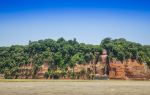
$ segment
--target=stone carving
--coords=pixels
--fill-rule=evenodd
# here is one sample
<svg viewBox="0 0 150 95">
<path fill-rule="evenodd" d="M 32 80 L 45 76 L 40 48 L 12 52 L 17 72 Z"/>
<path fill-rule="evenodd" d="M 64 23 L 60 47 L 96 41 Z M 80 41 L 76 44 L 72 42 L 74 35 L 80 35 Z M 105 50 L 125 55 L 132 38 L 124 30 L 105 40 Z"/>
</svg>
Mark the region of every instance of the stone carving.
<svg viewBox="0 0 150 95">
<path fill-rule="evenodd" d="M 108 61 L 107 52 L 105 48 L 100 56 L 100 58 L 101 60 L 97 62 L 94 60 L 91 61 L 91 62 L 83 64 L 76 64 L 74 68 L 75 76 L 76 79 L 94 79 L 95 76 L 98 79 L 105 77 L 105 79 L 109 78 L 110 79 L 138 79 L 143 80 L 149 78 L 150 78 L 150 71 L 147 65 L 143 63 L 139 63 L 139 62 L 135 60 L 131 60 L 131 59 L 123 61 L 123 62 L 115 60 Z M 19 73 L 18 79 L 19 78 L 23 78 L 21 79 L 28 78 L 33 78 L 32 75 L 32 70 L 35 65 L 31 62 L 32 63 L 20 66 Z M 44 78 L 45 71 L 46 72 L 48 72 L 48 63 L 45 62 L 37 71 L 36 76 L 36 78 Z M 70 74 L 73 70 L 73 68 L 71 68 L 68 66 L 66 70 L 67 74 L 66 79 L 71 79 Z M 84 76 L 83 74 L 84 72 Z"/>
<path fill-rule="evenodd" d="M 102 55 L 100 56 L 101 62 L 99 63 L 103 64 L 103 69 L 102 67 L 103 73 L 103 75 L 107 76 L 109 73 L 108 74 L 109 69 L 108 71 L 109 63 L 107 63 L 107 55 L 108 57 L 107 52 L 105 49 L 102 51 Z M 101 66 L 102 66 L 102 65 L 101 64 Z"/>
</svg>

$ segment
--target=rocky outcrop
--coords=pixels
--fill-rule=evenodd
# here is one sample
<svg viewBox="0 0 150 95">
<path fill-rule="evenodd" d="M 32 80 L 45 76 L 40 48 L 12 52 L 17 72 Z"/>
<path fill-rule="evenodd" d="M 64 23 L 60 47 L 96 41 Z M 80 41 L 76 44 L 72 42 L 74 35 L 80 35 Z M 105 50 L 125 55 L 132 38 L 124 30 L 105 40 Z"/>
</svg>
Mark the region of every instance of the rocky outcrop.
<svg viewBox="0 0 150 95">
<path fill-rule="evenodd" d="M 34 65 L 33 63 L 28 63 L 30 64 L 25 64 L 20 66 L 19 69 L 18 75 L 19 74 L 18 78 L 21 79 L 32 79 L 32 72 Z"/>
<path fill-rule="evenodd" d="M 27 64 L 25 66 L 25 64 L 19 67 L 19 73 L 18 71 L 19 74 L 18 79 L 32 79 L 33 77 L 33 69 L 35 65 L 32 63 Z M 48 65 L 49 64 L 45 63 L 39 67 L 36 73 L 35 78 L 41 79 L 45 78 L 44 77 L 45 72 L 48 72 Z"/>
<path fill-rule="evenodd" d="M 129 59 L 130 60 L 122 61 L 124 62 L 114 60 L 109 63 L 109 67 L 108 70 L 109 70 L 109 74 L 107 75 L 109 78 L 110 79 L 121 79 L 125 80 L 129 79 L 136 80 L 143 80 L 148 79 L 148 76 L 150 79 L 150 71 L 148 67 L 145 63 L 139 63 L 138 61 Z M 99 62 L 96 64 L 90 64 L 92 63 L 88 64 L 89 63 L 82 65 L 84 64 L 79 65 L 81 64 L 76 64 L 76 66 L 74 68 L 74 72 L 76 73 L 80 73 L 80 72 L 83 68 L 86 72 L 86 74 L 90 72 L 90 74 L 94 74 L 97 77 L 102 78 L 105 74 L 104 70 L 106 65 L 107 64 Z"/>
<path fill-rule="evenodd" d="M 125 65 L 125 70 L 127 78 L 132 79 L 141 79 L 139 80 L 144 79 L 146 78 L 146 74 L 148 69 L 146 64 L 144 63 L 139 63 L 138 61 L 134 60 L 127 60 L 129 61 L 125 62 L 124 67 Z"/>
<path fill-rule="evenodd" d="M 64 77 L 63 75 L 63 80 L 64 78 L 69 79 L 71 79 L 73 71 L 74 69 L 74 78 L 79 79 L 94 79 L 94 77 L 97 79 L 125 79 L 123 80 L 128 79 L 141 80 L 150 79 L 150 71 L 147 65 L 148 64 L 138 62 L 137 60 L 131 60 L 131 59 L 123 61 L 123 62 L 115 60 L 109 61 L 107 56 L 107 52 L 108 51 L 104 50 L 103 51 L 99 59 L 101 60 L 97 62 L 97 61 L 94 60 L 88 63 L 82 64 L 77 64 L 72 68 L 68 66 L 66 71 L 67 75 Z M 19 73 L 19 77 L 17 78 L 33 78 L 32 75 L 33 69 L 35 65 L 31 63 L 29 64 L 20 66 Z M 42 66 L 40 66 L 36 72 L 36 74 L 34 77 L 34 78 L 43 79 L 46 72 L 48 72 L 48 65 L 46 61 Z M 57 68 L 57 70 L 60 69 L 62 68 Z M 104 77 L 106 78 L 103 78 Z"/>
<path fill-rule="evenodd" d="M 110 62 L 110 66 L 109 77 L 111 79 L 129 79 L 140 80 L 144 80 L 146 79 L 146 75 L 149 69 L 148 68 L 146 64 L 144 63 L 139 63 L 138 61 L 134 60 L 130 60 L 132 59 L 122 62 L 118 61 L 114 61 Z"/>
<path fill-rule="evenodd" d="M 124 64 L 123 64 L 119 61 L 113 61 L 111 62 L 110 63 L 109 76 L 110 79 L 125 79 L 126 75 L 125 77 L 125 69 Z"/>
<path fill-rule="evenodd" d="M 44 75 L 47 71 L 48 73 L 48 66 L 49 68 L 48 63 L 45 63 L 41 66 L 40 67 L 38 70 L 36 75 L 38 79 L 43 79 L 44 77 Z"/>
</svg>

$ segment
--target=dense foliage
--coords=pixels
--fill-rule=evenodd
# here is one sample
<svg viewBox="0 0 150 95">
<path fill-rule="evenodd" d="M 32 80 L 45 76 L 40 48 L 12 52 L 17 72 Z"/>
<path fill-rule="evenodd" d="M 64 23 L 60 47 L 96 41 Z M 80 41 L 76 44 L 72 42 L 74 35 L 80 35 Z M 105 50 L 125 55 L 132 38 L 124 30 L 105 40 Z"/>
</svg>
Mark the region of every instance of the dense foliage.
<svg viewBox="0 0 150 95">
<path fill-rule="evenodd" d="M 104 38 L 106 39 L 102 40 L 101 45 L 104 48 L 108 51 L 109 58 L 110 60 L 112 59 L 116 59 L 122 61 L 129 59 L 133 59 L 137 60 L 141 63 L 147 63 L 150 67 L 150 46 L 142 46 L 141 44 L 128 41 L 125 40 L 127 39 L 119 38 L 121 39 L 116 39 L 112 40 L 111 38 Z"/>
<path fill-rule="evenodd" d="M 66 41 L 64 38 L 59 38 L 57 41 L 50 39 L 41 40 L 37 41 L 32 41 L 34 42 L 29 41 L 29 45 L 24 46 L 18 45 L 13 45 L 10 47 L 0 47 L 0 73 L 12 73 L 11 71 L 17 72 L 17 68 L 21 65 L 30 63 L 31 61 L 37 65 L 38 66 L 42 65 L 44 62 L 45 61 L 49 62 L 49 64 L 53 64 L 58 67 L 63 68 L 64 68 L 69 65 L 72 66 L 76 63 L 82 64 L 83 63 L 87 63 L 91 60 L 94 59 L 95 53 L 95 52 L 99 52 L 100 48 L 99 45 L 92 45 L 88 44 L 80 43 L 77 42 L 76 39 Z"/>
<path fill-rule="evenodd" d="M 139 61 L 140 62 L 144 62 L 148 64 L 150 67 L 150 46 L 143 46 L 140 44 L 128 41 L 122 38 L 120 39 L 116 39 L 112 40 L 111 38 L 106 38 L 102 40 L 101 45 L 93 45 L 81 43 L 77 42 L 76 39 L 66 41 L 64 38 L 59 38 L 57 41 L 50 39 L 41 40 L 37 41 L 32 41 L 34 42 L 29 41 L 29 44 L 24 46 L 18 45 L 13 45 L 10 47 L 0 47 L 0 73 L 3 74 L 8 75 L 6 74 L 12 75 L 16 73 L 14 72 L 17 72 L 19 66 L 23 64 L 27 64 L 31 62 L 35 63 L 37 67 L 33 69 L 37 70 L 38 66 L 42 65 L 45 61 L 49 63 L 50 64 L 53 64 L 53 66 L 51 65 L 51 69 L 54 69 L 55 67 L 64 68 L 67 66 L 74 67 L 76 62 L 77 63 L 82 64 L 88 63 L 93 60 L 97 60 L 98 62 L 99 55 L 102 51 L 102 47 L 108 51 L 109 59 L 116 59 L 122 61 L 128 59 L 135 59 Z M 48 73 L 52 75 L 52 71 L 50 71 L 44 75 L 46 76 L 44 77 L 48 77 Z M 62 72 L 63 75 L 66 72 Z"/>
</svg>

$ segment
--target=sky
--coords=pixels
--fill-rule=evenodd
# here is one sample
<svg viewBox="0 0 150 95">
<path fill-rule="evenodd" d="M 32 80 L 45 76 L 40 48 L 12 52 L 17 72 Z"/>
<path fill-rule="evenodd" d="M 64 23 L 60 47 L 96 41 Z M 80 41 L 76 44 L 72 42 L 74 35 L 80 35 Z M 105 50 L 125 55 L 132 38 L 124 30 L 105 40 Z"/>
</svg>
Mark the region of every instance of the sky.
<svg viewBox="0 0 150 95">
<path fill-rule="evenodd" d="M 0 0 L 0 46 L 9 46 L 17 44 L 24 45 L 28 44 L 29 40 L 34 41 L 50 38 L 56 40 L 61 37 L 65 38 L 67 40 L 75 38 L 81 43 L 94 44 L 100 44 L 101 40 L 107 37 L 110 37 L 114 39 L 119 38 L 124 38 L 130 41 L 136 42 L 145 45 L 150 45 L 150 0 Z"/>
</svg>

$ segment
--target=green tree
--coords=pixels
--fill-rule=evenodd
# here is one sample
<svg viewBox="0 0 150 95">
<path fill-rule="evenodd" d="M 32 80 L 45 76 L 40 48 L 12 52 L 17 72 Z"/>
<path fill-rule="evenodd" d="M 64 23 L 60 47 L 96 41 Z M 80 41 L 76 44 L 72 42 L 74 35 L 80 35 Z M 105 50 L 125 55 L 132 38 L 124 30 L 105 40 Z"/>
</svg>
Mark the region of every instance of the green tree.
<svg viewBox="0 0 150 95">
<path fill-rule="evenodd" d="M 44 76 L 47 80 L 49 77 L 49 73 L 47 72 L 45 72 Z"/>
</svg>

